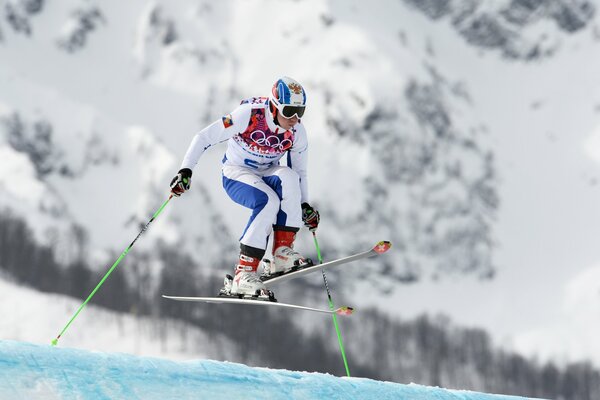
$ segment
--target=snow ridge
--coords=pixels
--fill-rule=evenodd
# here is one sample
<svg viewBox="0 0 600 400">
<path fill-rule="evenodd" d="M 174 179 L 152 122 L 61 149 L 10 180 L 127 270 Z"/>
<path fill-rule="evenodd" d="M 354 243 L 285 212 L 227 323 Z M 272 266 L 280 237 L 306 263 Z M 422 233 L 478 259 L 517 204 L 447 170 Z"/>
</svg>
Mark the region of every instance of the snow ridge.
<svg viewBox="0 0 600 400">
<path fill-rule="evenodd" d="M 208 398 L 213 399 L 231 399 L 235 398 L 256 399 L 260 398 L 279 399 L 348 399 L 352 398 L 403 399 L 476 400 L 514 400 L 526 398 L 508 396 L 492 395 L 463 391 L 454 391 L 411 384 L 405 385 L 360 378 L 340 378 L 325 374 L 254 368 L 239 364 L 206 360 L 179 362 L 116 353 L 112 354 L 50 347 L 11 341 L 0 341 L 0 366 L 4 372 L 0 376 L 0 399 L 13 399 L 17 398 L 38 399 L 86 398 L 103 399 L 125 398 L 130 399 L 163 399 L 167 398 L 188 399 Z"/>
</svg>

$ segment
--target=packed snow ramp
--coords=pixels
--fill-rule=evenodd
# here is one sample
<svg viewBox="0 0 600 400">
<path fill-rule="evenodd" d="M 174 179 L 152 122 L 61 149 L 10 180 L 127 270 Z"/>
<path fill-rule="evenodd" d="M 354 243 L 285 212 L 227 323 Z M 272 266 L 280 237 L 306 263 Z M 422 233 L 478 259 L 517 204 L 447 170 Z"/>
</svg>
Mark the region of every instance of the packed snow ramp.
<svg viewBox="0 0 600 400">
<path fill-rule="evenodd" d="M 254 368 L 239 364 L 206 360 L 181 362 L 122 354 L 111 354 L 9 341 L 0 341 L 0 399 L 14 400 L 57 399 L 145 399 L 359 399 L 404 399 L 419 400 L 423 399 L 450 400 L 515 400 L 524 398 L 433 388 L 412 384 L 406 385 L 360 378 L 340 378 L 325 374 Z"/>
</svg>

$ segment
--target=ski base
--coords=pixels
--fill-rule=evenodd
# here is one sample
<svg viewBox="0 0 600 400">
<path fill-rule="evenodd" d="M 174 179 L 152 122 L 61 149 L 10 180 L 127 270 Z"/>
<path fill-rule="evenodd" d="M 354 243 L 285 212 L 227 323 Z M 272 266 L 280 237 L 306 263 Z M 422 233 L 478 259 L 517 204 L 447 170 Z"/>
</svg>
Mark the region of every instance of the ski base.
<svg viewBox="0 0 600 400">
<path fill-rule="evenodd" d="M 284 308 L 296 309 L 327 314 L 335 314 L 343 316 L 347 316 L 352 314 L 354 310 L 352 307 L 345 306 L 337 308 L 333 310 L 328 310 L 291 304 L 276 302 L 278 301 L 269 301 L 268 298 L 257 298 L 253 299 L 249 298 L 240 298 L 237 296 L 202 297 L 186 297 L 161 295 L 164 298 L 178 301 L 199 302 L 218 304 L 240 304 L 260 306 L 270 306 Z"/>
</svg>

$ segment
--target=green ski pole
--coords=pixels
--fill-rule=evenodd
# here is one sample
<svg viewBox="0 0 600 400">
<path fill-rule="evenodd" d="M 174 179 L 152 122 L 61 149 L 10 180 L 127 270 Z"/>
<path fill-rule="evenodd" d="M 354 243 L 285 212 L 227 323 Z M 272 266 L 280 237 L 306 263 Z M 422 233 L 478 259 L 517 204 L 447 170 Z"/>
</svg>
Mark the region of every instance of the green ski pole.
<svg viewBox="0 0 600 400">
<path fill-rule="evenodd" d="M 83 309 L 103 284 L 109 276 L 122 260 L 128 253 L 140 236 L 146 231 L 149 226 L 157 217 L 161 213 L 173 196 L 173 193 L 169 197 L 154 214 L 152 217 L 132 242 L 123 252 L 104 276 L 95 288 L 81 305 L 69 321 L 55 339 L 51 341 L 52 346 L 56 346 L 59 340 L 76 318 Z"/>
<path fill-rule="evenodd" d="M 344 348 L 342 336 L 339 327 L 337 320 L 336 314 L 334 312 L 332 315 L 334 326 L 336 331 L 340 349 L 346 372 L 347 376 L 350 377 L 350 372 Z M 324 269 L 321 269 L 324 282 L 327 293 L 330 310 L 335 310 L 335 308 L 330 291 Z M 317 252 L 318 259 L 320 264 L 323 264 L 323 260 L 321 254 L 320 248 L 316 236 L 316 232 L 312 231 L 313 237 Z"/>
</svg>

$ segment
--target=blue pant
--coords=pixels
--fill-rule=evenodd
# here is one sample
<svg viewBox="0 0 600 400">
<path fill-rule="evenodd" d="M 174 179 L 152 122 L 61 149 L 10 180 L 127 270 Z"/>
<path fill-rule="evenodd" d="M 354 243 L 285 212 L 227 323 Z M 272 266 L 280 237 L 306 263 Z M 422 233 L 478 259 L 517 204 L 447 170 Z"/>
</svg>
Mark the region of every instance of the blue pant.
<svg viewBox="0 0 600 400">
<path fill-rule="evenodd" d="M 265 250 L 272 230 L 273 225 L 277 225 L 300 228 L 302 224 L 301 197 L 299 175 L 289 167 L 283 166 L 275 166 L 263 171 L 254 170 L 247 167 L 231 166 L 223 166 L 223 185 L 229 197 L 237 203 L 251 209 L 252 213 L 240 241 L 244 245 Z"/>
</svg>

